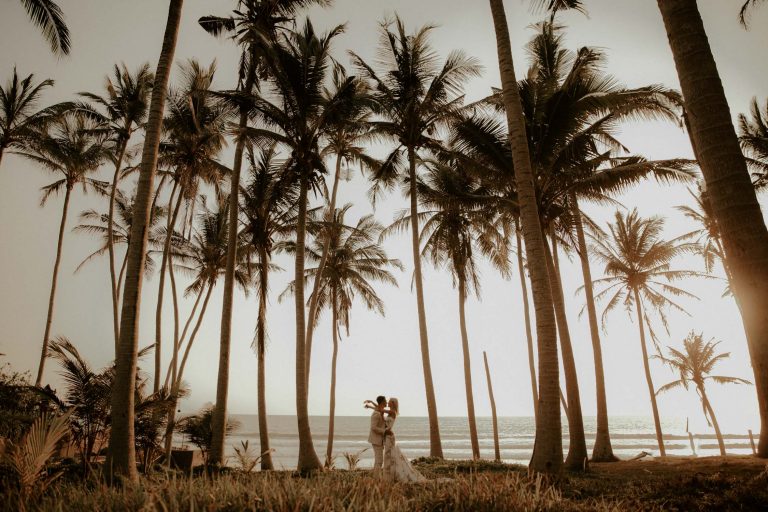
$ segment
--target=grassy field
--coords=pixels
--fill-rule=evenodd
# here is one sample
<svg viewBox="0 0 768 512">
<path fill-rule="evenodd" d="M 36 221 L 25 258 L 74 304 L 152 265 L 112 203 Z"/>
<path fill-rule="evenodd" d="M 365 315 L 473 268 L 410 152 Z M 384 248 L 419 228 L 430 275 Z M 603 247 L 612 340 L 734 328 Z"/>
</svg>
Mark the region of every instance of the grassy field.
<svg viewBox="0 0 768 512">
<path fill-rule="evenodd" d="M 216 477 L 187 478 L 171 473 L 144 477 L 137 486 L 118 488 L 105 486 L 95 477 L 84 481 L 65 476 L 44 493 L 22 505 L 28 511 L 83 511 L 100 510 L 131 511 L 302 511 L 349 510 L 396 511 L 413 510 L 436 511 L 481 511 L 524 510 L 538 511 L 635 510 L 674 510 L 687 511 L 710 510 L 765 510 L 768 505 L 768 475 L 764 461 L 749 457 L 709 458 L 603 464 L 593 464 L 588 473 L 565 476 L 551 483 L 539 476 L 529 476 L 524 467 L 490 463 L 418 461 L 417 467 L 433 481 L 423 484 L 393 484 L 374 479 L 368 471 L 329 471 L 307 478 L 287 472 L 257 473 L 232 472 Z M 15 492 L 2 492 L 0 510 L 15 510 L 21 507 Z"/>
</svg>

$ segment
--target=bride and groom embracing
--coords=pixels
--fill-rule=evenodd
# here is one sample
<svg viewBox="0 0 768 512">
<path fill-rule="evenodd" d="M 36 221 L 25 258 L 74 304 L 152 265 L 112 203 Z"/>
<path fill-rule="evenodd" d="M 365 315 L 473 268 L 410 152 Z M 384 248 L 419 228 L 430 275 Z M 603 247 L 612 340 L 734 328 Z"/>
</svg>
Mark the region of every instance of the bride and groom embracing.
<svg viewBox="0 0 768 512">
<path fill-rule="evenodd" d="M 368 400 L 364 401 L 364 407 L 374 410 L 371 416 L 370 431 L 368 441 L 373 446 L 374 456 L 374 475 L 380 477 L 382 473 L 385 479 L 394 481 L 407 482 L 423 482 L 427 479 L 414 469 L 397 444 L 394 429 L 394 425 L 399 412 L 399 403 L 397 398 L 391 398 L 387 401 L 386 397 L 378 396 L 375 402 Z"/>
</svg>

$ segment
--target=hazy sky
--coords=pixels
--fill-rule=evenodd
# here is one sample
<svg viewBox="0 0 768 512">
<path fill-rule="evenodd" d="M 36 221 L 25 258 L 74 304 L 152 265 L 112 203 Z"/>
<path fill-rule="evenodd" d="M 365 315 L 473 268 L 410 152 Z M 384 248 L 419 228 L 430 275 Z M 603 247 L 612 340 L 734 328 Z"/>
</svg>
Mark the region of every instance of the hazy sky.
<svg viewBox="0 0 768 512">
<path fill-rule="evenodd" d="M 0 80 L 7 81 L 15 64 L 20 74 L 56 79 L 56 87 L 43 98 L 46 104 L 69 99 L 78 91 L 102 92 L 103 78 L 116 62 L 125 62 L 132 70 L 147 60 L 155 67 L 168 8 L 166 1 L 61 0 L 73 37 L 72 57 L 55 59 L 17 1 L 3 2 L 0 8 Z M 0 169 L 0 350 L 15 369 L 37 369 L 62 199 L 56 197 L 41 209 L 39 188 L 53 180 L 29 162 L 9 156 Z M 409 285 L 412 266 L 409 237 L 405 234 L 385 242 L 390 256 L 402 259 L 407 269 L 399 275 L 400 288 L 378 287 L 388 311 L 384 319 L 357 307 L 352 313 L 351 337 L 342 339 L 338 365 L 337 414 L 362 414 L 361 401 L 379 394 L 398 396 L 405 415 L 426 416 L 415 301 Z M 431 41 L 442 55 L 460 47 L 483 62 L 486 72 L 468 86 L 468 99 L 479 99 L 499 83 L 494 34 L 488 2 L 459 0 L 336 0 L 333 9 L 309 11 L 314 24 L 324 28 L 347 21 L 347 32 L 335 41 L 335 55 L 346 64 L 348 48 L 369 59 L 375 54 L 378 21 L 397 11 L 411 30 L 425 23 L 438 24 Z M 518 276 L 505 282 L 488 264 L 482 263 L 482 301 L 471 298 L 467 310 L 477 415 L 490 415 L 481 352 L 488 351 L 499 415 L 532 415 L 532 408 Z M 658 83 L 678 88 L 675 70 L 656 2 L 633 0 L 588 0 L 589 18 L 571 13 L 560 18 L 567 27 L 567 47 L 587 45 L 604 48 L 608 56 L 607 70 L 630 87 Z M 67 230 L 52 334 L 69 337 L 97 368 L 114 357 L 107 259 L 95 261 L 74 275 L 77 264 L 96 247 L 96 240 Z M 700 0 L 700 7 L 734 116 L 746 110 L 753 95 L 763 102 L 768 94 L 768 68 L 758 56 L 768 43 L 768 8 L 754 15 L 751 32 L 744 31 L 737 22 L 738 0 Z M 439 415 L 460 416 L 466 412 L 456 296 L 448 272 L 435 270 L 425 263 L 426 308 Z M 685 302 L 691 317 L 673 313 L 669 337 L 658 327 L 662 343 L 678 345 L 692 328 L 723 341 L 721 347 L 733 355 L 719 367 L 722 374 L 752 378 L 740 318 L 732 300 L 721 298 L 724 283 L 689 281 L 683 285 L 702 299 Z M 636 324 L 621 310 L 613 313 L 602 336 L 610 413 L 618 415 L 651 415 L 643 372 Z M 294 316 L 292 300 L 278 304 L 277 296 L 293 276 L 285 272 L 273 275 L 269 320 L 270 339 L 267 358 L 268 408 L 271 415 L 294 413 Z M 215 87 L 232 88 L 238 52 L 230 42 L 211 39 L 195 22 L 204 14 L 227 15 L 234 0 L 186 0 L 176 58 L 219 62 Z M 232 413 L 256 413 L 256 359 L 250 347 L 257 310 L 256 300 L 238 295 L 235 302 L 229 407 Z M 182 407 L 188 411 L 215 399 L 221 284 L 215 291 L 185 374 L 193 391 Z M 578 316 L 583 300 L 574 293 L 582 283 L 579 264 L 562 257 L 564 284 L 585 415 L 595 414 L 594 378 L 591 345 L 586 321 Z M 691 202 L 684 186 L 664 187 L 648 182 L 619 198 L 627 208 L 637 207 L 643 215 L 667 215 L 667 236 L 676 236 L 693 228 L 672 206 Z M 651 158 L 692 157 L 688 137 L 675 126 L 659 123 L 626 125 L 620 138 L 632 151 Z M 712 387 L 711 398 L 725 431 L 742 433 L 759 427 L 754 389 L 744 386 Z M 325 317 L 316 331 L 310 397 L 310 414 L 327 414 L 331 350 L 329 322 Z M 542 16 L 530 13 L 527 0 L 506 0 L 517 73 L 521 76 L 528 65 L 523 47 L 533 34 L 529 26 Z M 676 391 L 662 396 L 658 402 L 662 416 L 690 417 L 694 431 L 707 431 L 695 393 Z M 353 218 L 372 211 L 366 199 L 367 182 L 358 175 L 341 184 L 339 203 L 354 202 Z M 141 321 L 141 346 L 153 343 L 156 276 L 145 283 Z M 376 217 L 386 225 L 407 202 L 396 192 L 377 205 Z M 68 227 L 75 226 L 79 212 L 88 208 L 107 209 L 103 201 L 75 193 Z M 650 362 L 657 388 L 675 377 L 657 361 Z M 614 215 L 610 209 L 585 205 L 588 212 L 603 223 Z M 699 259 L 679 260 L 678 268 L 702 269 Z M 45 379 L 59 385 L 56 364 L 50 362 Z M 164 332 L 172 332 L 172 307 L 167 301 Z M 290 260 L 280 257 L 277 262 L 290 270 Z M 182 302 L 183 319 L 193 304 Z M 593 263 L 593 276 L 600 277 L 603 271 Z M 140 364 L 151 371 L 151 356 Z M 231 149 L 221 157 L 229 165 Z"/>
</svg>

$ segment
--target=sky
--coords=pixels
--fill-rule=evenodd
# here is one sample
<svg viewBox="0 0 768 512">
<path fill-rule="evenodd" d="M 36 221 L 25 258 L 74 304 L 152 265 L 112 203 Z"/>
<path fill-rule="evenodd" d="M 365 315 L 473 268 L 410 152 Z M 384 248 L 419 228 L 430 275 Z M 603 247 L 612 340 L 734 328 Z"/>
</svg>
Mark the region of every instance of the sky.
<svg viewBox="0 0 768 512">
<path fill-rule="evenodd" d="M 72 55 L 61 59 L 52 56 L 37 29 L 29 23 L 19 2 L 3 2 L 0 8 L 0 81 L 5 82 L 16 65 L 19 74 L 54 79 L 57 84 L 43 97 L 43 105 L 70 99 L 79 91 L 102 92 L 103 79 L 119 61 L 134 69 L 145 62 L 156 65 L 167 12 L 167 2 L 149 0 L 88 2 L 60 0 L 72 33 Z M 39 188 L 52 181 L 51 176 L 20 157 L 7 156 L 0 170 L 0 351 L 15 370 L 37 370 L 63 198 L 53 198 L 41 209 Z M 408 234 L 384 242 L 389 256 L 403 260 L 405 271 L 397 274 L 399 287 L 376 286 L 387 307 L 383 318 L 358 305 L 352 310 L 350 336 L 342 338 L 338 363 L 337 415 L 363 415 L 362 401 L 380 394 L 399 397 L 403 415 L 427 416 L 415 300 L 409 284 L 413 266 Z M 495 40 L 488 3 L 462 0 L 335 0 L 333 8 L 307 11 L 315 26 L 325 30 L 346 22 L 346 31 L 335 41 L 334 55 L 346 65 L 350 48 L 369 61 L 375 56 L 379 21 L 398 13 L 411 31 L 425 24 L 437 25 L 430 40 L 441 56 L 460 47 L 485 65 L 482 77 L 471 80 L 466 89 L 467 100 L 480 99 L 499 83 Z M 481 354 L 488 353 L 498 413 L 503 416 L 531 416 L 532 408 L 519 276 L 507 281 L 483 261 L 481 298 L 471 297 L 466 307 L 477 415 L 491 415 Z M 629 87 L 657 83 L 680 88 L 657 4 L 650 1 L 587 0 L 588 16 L 568 12 L 559 18 L 566 27 L 566 47 L 602 47 L 608 58 L 606 70 Z M 52 333 L 68 337 L 97 369 L 114 358 L 107 260 L 96 260 L 74 274 L 75 267 L 98 246 L 95 239 L 71 231 L 80 212 L 91 207 L 106 211 L 105 201 L 75 193 L 64 246 Z M 754 56 L 768 44 L 768 8 L 754 13 L 751 32 L 737 24 L 737 0 L 700 0 L 699 4 L 733 115 L 746 111 L 753 96 L 764 102 L 768 94 L 768 68 Z M 457 295 L 447 270 L 423 264 L 427 319 L 438 413 L 442 416 L 466 416 Z M 722 298 L 723 281 L 689 280 L 683 285 L 702 300 L 683 302 L 690 315 L 671 312 L 669 335 L 658 325 L 661 344 L 678 346 L 691 329 L 722 341 L 721 348 L 732 355 L 719 368 L 721 374 L 752 379 L 741 320 L 732 298 Z M 650 404 L 642 367 L 637 325 L 624 310 L 612 313 L 601 333 L 609 409 L 611 415 L 650 416 Z M 268 312 L 267 393 L 269 414 L 294 414 L 294 301 L 279 302 L 277 297 L 291 279 L 292 272 L 274 273 Z M 177 64 L 193 58 L 205 64 L 217 60 L 216 89 L 234 87 L 237 50 L 230 41 L 212 39 L 195 22 L 205 14 L 226 15 L 234 5 L 234 0 L 186 0 L 176 55 Z M 229 412 L 243 414 L 256 413 L 256 358 L 251 348 L 258 303 L 238 292 L 234 304 Z M 222 284 L 215 291 L 185 374 L 192 391 L 181 407 L 188 412 L 215 400 Z M 561 256 L 567 306 L 585 416 L 595 415 L 595 385 L 591 344 L 586 318 L 578 316 L 584 300 L 575 292 L 582 283 L 579 262 Z M 685 186 L 661 186 L 650 180 L 618 198 L 627 210 L 636 207 L 643 216 L 662 215 L 667 219 L 665 235 L 672 238 L 695 228 L 673 206 L 692 203 Z M 619 138 L 632 152 L 652 159 L 693 157 L 687 135 L 674 125 L 657 122 L 625 125 Z M 713 386 L 710 395 L 724 432 L 739 433 L 759 429 L 756 399 L 752 386 Z M 309 414 L 327 415 L 331 356 L 331 328 L 325 314 L 314 336 Z M 372 212 L 386 225 L 407 203 L 397 190 L 372 207 L 365 196 L 370 183 L 354 172 L 350 181 L 341 182 L 339 204 L 352 203 L 351 220 Z M 543 17 L 522 0 L 505 1 L 516 69 L 521 77 L 528 65 L 524 47 L 533 34 L 530 25 Z M 673 391 L 658 398 L 662 417 L 690 417 L 693 431 L 708 432 L 695 392 Z M 140 346 L 153 343 L 157 273 L 145 283 L 141 307 Z M 676 377 L 656 360 L 650 362 L 656 388 Z M 615 209 L 586 204 L 584 209 L 603 225 L 613 217 Z M 675 262 L 676 268 L 702 270 L 701 260 L 689 256 Z M 62 388 L 55 363 L 49 362 L 44 380 Z M 172 309 L 165 303 L 164 332 L 172 331 Z M 192 308 L 192 300 L 182 300 L 182 320 Z M 276 263 L 291 270 L 291 260 L 279 256 Z M 223 163 L 232 162 L 231 147 L 220 156 Z M 150 356 L 139 364 L 149 372 L 153 362 Z M 592 276 L 601 277 L 602 269 L 593 261 Z M 172 81 L 180 76 L 176 65 Z M 105 166 L 104 179 L 112 173 Z"/>
</svg>

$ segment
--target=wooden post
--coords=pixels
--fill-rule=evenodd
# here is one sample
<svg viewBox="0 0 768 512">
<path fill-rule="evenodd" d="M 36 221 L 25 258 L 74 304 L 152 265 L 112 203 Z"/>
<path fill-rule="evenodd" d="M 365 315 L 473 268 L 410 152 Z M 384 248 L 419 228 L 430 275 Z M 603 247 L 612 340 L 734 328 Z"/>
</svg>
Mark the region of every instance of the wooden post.
<svg viewBox="0 0 768 512">
<path fill-rule="evenodd" d="M 755 443 L 752 430 L 750 430 L 752 429 L 748 430 L 753 455 L 757 455 L 757 452 Z"/>
<path fill-rule="evenodd" d="M 501 461 L 499 442 L 498 427 L 496 408 L 493 392 L 488 362 L 486 352 L 483 350 L 483 354 L 490 402 L 492 413 L 492 418 L 494 442 L 495 461 Z"/>
</svg>

